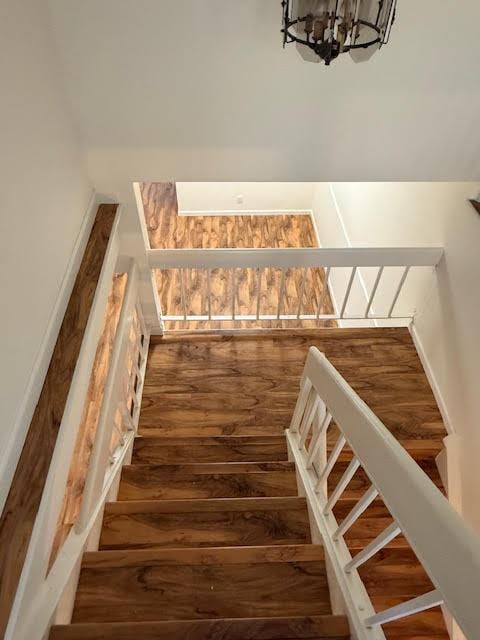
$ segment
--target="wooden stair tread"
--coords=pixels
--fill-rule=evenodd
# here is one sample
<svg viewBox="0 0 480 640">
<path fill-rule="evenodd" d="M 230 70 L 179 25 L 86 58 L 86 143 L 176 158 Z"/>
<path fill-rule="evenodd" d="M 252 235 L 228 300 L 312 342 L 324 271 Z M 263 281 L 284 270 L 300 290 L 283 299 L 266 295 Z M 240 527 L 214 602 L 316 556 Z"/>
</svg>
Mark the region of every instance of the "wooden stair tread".
<svg viewBox="0 0 480 640">
<path fill-rule="evenodd" d="M 192 460 L 199 462 L 253 462 L 288 461 L 287 448 L 285 436 L 237 436 L 173 438 L 165 438 L 139 437 L 135 439 L 132 458 L 134 464 L 140 462 L 155 463 L 188 462 Z"/>
<path fill-rule="evenodd" d="M 172 621 L 104 623 L 81 623 L 52 626 L 50 640 L 96 640 L 100 637 L 104 640 L 130 640 L 137 637 L 146 640 L 266 640 L 306 639 L 313 640 L 323 638 L 350 639 L 348 620 L 345 616 L 324 614 L 320 616 L 300 617 L 236 618 Z"/>
<path fill-rule="evenodd" d="M 86 554 L 81 572 L 72 622 L 109 622 L 187 619 L 222 617 L 252 617 L 310 615 L 319 615 L 331 613 L 326 571 L 322 549 L 312 545 L 203 549 L 155 549 L 136 551 L 104 551 Z"/>
<path fill-rule="evenodd" d="M 195 422 L 194 424 L 168 424 L 156 426 L 144 426 L 140 423 L 139 432 L 139 436 L 166 437 L 193 437 L 201 435 L 204 436 L 246 436 L 265 435 L 278 436 L 283 435 L 285 428 L 289 425 L 277 424 L 256 424 L 250 425 L 222 423 L 223 424 L 204 424 L 200 425 Z"/>
<path fill-rule="evenodd" d="M 305 544 L 311 542 L 307 506 L 304 498 L 264 498 L 127 502 L 108 503 L 106 507 L 100 542 L 100 549 L 124 549 L 154 547 L 198 547 L 225 546 Z"/>
<path fill-rule="evenodd" d="M 267 463 L 263 464 L 235 463 L 204 463 L 204 465 L 128 465 L 123 468 L 119 490 L 118 500 L 201 498 L 283 496 L 298 494 L 294 466 L 290 463 Z M 235 468 L 227 469 L 230 464 Z M 201 470 L 201 466 L 209 467 Z"/>
</svg>

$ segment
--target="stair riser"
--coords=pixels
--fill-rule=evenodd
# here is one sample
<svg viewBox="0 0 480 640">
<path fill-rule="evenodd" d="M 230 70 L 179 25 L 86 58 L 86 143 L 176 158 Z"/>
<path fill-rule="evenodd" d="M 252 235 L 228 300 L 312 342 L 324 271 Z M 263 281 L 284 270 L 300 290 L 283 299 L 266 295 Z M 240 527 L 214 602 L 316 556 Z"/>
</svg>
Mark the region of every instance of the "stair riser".
<svg viewBox="0 0 480 640">
<path fill-rule="evenodd" d="M 306 509 L 290 511 L 285 510 L 277 512 L 272 511 L 201 513 L 188 513 L 168 514 L 142 513 L 105 516 L 100 543 L 100 549 L 140 548 L 153 547 L 173 547 L 240 546 L 278 544 L 302 544 L 310 542 L 308 515 Z"/>
</svg>

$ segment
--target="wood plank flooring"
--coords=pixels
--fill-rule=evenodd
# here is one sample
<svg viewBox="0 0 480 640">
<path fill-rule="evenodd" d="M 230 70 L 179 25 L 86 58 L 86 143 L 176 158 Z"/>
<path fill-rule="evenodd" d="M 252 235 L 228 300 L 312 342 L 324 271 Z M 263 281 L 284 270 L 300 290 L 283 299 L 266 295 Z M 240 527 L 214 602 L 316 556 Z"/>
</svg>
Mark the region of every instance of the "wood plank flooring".
<svg viewBox="0 0 480 640">
<path fill-rule="evenodd" d="M 310 214 L 298 215 L 179 216 L 175 183 L 142 183 L 141 192 L 151 248 L 213 248 L 318 247 L 314 226 Z M 156 277 L 162 308 L 165 315 L 182 315 L 184 311 L 180 270 L 156 270 Z M 207 274 L 205 270 L 189 269 L 184 271 L 186 296 L 185 305 L 188 315 L 208 313 L 207 290 Z M 236 269 L 235 276 L 237 293 L 235 303 L 236 314 L 256 314 L 258 275 L 255 269 Z M 231 273 L 223 269 L 214 269 L 211 273 L 211 311 L 213 315 L 230 314 L 232 306 L 233 288 Z M 271 315 L 277 313 L 281 274 L 280 270 L 268 268 L 262 273 L 260 284 L 261 295 L 260 314 Z M 301 311 L 306 314 L 316 313 L 324 287 L 324 269 L 307 269 Z M 286 272 L 285 285 L 285 296 L 282 302 L 282 313 L 297 314 L 302 289 L 303 269 L 290 269 Z M 167 330 L 219 329 L 244 328 L 251 327 L 253 323 L 245 321 L 202 322 L 178 320 L 165 323 Z M 318 322 L 309 320 L 291 321 L 264 320 L 254 324 L 258 327 L 272 328 L 336 326 L 335 321 Z M 329 293 L 326 294 L 321 313 L 333 314 L 333 306 Z"/>
<path fill-rule="evenodd" d="M 108 204 L 99 207 L 54 349 L 42 389 L 27 435 L 0 521 L 0 637 L 4 633 L 24 562 L 35 519 L 39 506 L 77 360 L 92 304 L 105 253 L 118 205 Z"/>
</svg>

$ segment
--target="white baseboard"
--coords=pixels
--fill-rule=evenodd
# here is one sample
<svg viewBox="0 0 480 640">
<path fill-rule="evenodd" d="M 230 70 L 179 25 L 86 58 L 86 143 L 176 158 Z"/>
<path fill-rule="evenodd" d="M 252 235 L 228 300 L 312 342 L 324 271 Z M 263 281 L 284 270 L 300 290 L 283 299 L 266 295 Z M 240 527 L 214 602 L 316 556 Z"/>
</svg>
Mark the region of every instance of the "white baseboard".
<svg viewBox="0 0 480 640">
<path fill-rule="evenodd" d="M 268 209 L 257 209 L 241 210 L 235 209 L 237 210 L 178 210 L 178 216 L 225 216 L 260 215 L 312 215 L 312 209 L 276 209 L 272 210 Z"/>
<path fill-rule="evenodd" d="M 415 326 L 414 321 L 412 321 L 408 327 L 414 344 L 425 372 L 426 376 L 431 388 L 447 431 L 449 435 L 455 434 L 455 430 L 448 410 L 447 405 L 427 356 L 423 345 Z"/>
<path fill-rule="evenodd" d="M 74 284 L 94 221 L 99 204 L 109 200 L 93 192 L 79 231 L 76 240 L 64 277 L 42 341 L 39 348 L 25 392 L 23 401 L 19 409 L 4 452 L 0 466 L 0 514 L 3 510 L 5 503 L 36 405 L 38 401 L 57 338 Z"/>
</svg>

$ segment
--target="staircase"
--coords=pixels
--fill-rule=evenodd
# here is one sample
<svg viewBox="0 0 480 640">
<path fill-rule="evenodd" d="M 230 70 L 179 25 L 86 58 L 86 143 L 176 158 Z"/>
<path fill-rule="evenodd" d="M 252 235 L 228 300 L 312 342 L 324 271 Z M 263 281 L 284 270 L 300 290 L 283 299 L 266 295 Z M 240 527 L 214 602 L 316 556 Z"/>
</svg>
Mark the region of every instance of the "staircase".
<svg viewBox="0 0 480 640">
<path fill-rule="evenodd" d="M 288 426 L 298 392 L 298 381 L 309 344 L 317 344 L 350 375 L 351 384 L 371 399 L 369 403 L 436 484 L 441 485 L 434 459 L 442 447 L 443 426 L 413 346 L 404 330 L 377 330 L 320 332 L 245 339 L 198 336 L 153 340 L 145 382 L 139 437 L 135 439 L 131 463 L 123 468 L 117 501 L 106 504 L 99 550 L 84 554 L 71 625 L 53 626 L 50 640 L 85 640 L 96 638 L 263 640 L 350 638 L 347 617 L 333 614 L 323 548 L 312 543 L 306 500 L 298 495 L 294 465 L 289 461 L 283 429 Z M 403 537 L 398 537 L 359 570 L 376 610 L 381 610 L 429 590 L 429 580 Z M 384 626 L 386 638 L 421 639 L 448 638 L 439 608 Z M 381 499 L 376 499 L 346 535 L 352 555 L 362 549 L 392 521 Z M 368 478 L 359 470 L 334 509 L 340 523 L 366 488 Z M 334 488 L 352 456 L 346 448 L 330 474 L 329 483 Z M 332 449 L 336 434 L 332 427 L 327 448 Z"/>
<path fill-rule="evenodd" d="M 71 625 L 53 627 L 51 640 L 101 638 L 221 638 L 227 640 L 305 638 L 350 638 L 345 616 L 332 615 L 324 557 L 322 547 L 311 544 L 310 527 L 305 499 L 297 496 L 294 467 L 288 460 L 285 436 L 245 436 L 203 437 L 200 425 L 197 437 L 138 437 L 135 442 L 131 465 L 125 467 L 120 485 L 118 501 L 106 505 L 99 551 L 84 556 Z"/>
</svg>

